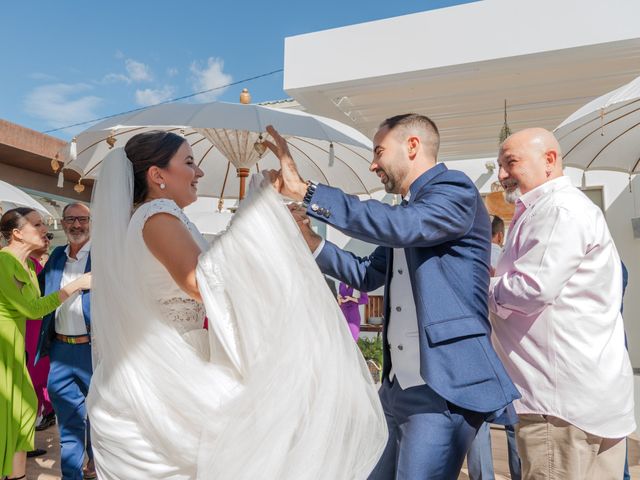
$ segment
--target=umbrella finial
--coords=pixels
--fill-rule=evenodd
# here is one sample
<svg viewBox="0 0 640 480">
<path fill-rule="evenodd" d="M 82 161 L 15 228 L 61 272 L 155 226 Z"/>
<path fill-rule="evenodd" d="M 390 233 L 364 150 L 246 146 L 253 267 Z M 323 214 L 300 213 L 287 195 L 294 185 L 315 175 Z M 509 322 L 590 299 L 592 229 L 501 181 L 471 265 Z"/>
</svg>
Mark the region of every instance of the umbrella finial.
<svg viewBox="0 0 640 480">
<path fill-rule="evenodd" d="M 247 88 L 243 88 L 240 94 L 239 100 L 241 104 L 250 104 L 251 102 L 251 95 L 249 92 Z"/>
<path fill-rule="evenodd" d="M 64 188 L 64 179 L 63 170 L 60 170 L 59 175 L 58 173 L 57 188 Z"/>
<path fill-rule="evenodd" d="M 511 131 L 508 125 L 507 120 L 507 102 L 505 98 L 504 103 L 504 123 L 501 129 L 499 137 L 499 144 L 501 144 L 511 135 Z"/>
</svg>

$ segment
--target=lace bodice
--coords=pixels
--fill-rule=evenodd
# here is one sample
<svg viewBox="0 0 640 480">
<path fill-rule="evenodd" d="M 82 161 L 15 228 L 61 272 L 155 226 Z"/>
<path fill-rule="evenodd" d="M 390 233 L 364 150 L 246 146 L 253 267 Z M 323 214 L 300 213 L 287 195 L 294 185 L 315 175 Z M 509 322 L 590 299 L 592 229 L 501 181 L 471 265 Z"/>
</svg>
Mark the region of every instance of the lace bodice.
<svg viewBox="0 0 640 480">
<path fill-rule="evenodd" d="M 146 295 L 154 299 L 164 320 L 175 328 L 183 335 L 192 330 L 202 329 L 205 315 L 205 309 L 203 305 L 189 297 L 176 283 L 166 269 L 153 255 L 145 245 L 142 235 L 142 230 L 147 220 L 156 214 L 165 213 L 175 216 L 184 224 L 202 250 L 207 248 L 207 242 L 197 229 L 180 208 L 172 200 L 164 199 L 157 199 L 141 205 L 132 216 L 129 228 L 130 247 L 134 249 L 140 261 L 140 275 Z M 177 256 L 181 252 L 176 252 Z"/>
</svg>

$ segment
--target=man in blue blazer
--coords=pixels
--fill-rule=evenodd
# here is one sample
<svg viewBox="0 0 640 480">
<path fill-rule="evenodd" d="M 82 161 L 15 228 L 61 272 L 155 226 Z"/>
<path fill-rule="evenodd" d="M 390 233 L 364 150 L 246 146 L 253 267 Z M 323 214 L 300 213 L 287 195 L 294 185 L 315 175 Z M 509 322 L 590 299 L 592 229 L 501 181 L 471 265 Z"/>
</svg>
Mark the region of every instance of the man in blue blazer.
<svg viewBox="0 0 640 480">
<path fill-rule="evenodd" d="M 90 335 L 90 291 L 84 291 L 77 298 L 71 299 L 49 315 L 44 317 L 35 361 L 48 354 L 50 358 L 50 369 L 47 388 L 58 422 L 61 444 L 61 467 L 63 480 L 80 480 L 84 478 L 95 478 L 85 404 L 92 374 L 92 365 Z M 87 272 L 91 272 L 90 243 L 90 210 L 85 204 L 75 203 L 66 206 L 63 212 L 62 225 L 69 243 L 54 250 L 40 276 L 42 295 L 48 295 Z M 83 473 L 85 450 L 91 460 Z"/>
<path fill-rule="evenodd" d="M 281 160 L 280 174 L 272 173 L 272 180 L 283 195 L 303 202 L 304 214 L 329 224 L 351 237 L 379 245 L 369 257 L 360 258 L 317 236 L 309 227 L 309 220 L 294 211 L 302 231 L 322 271 L 362 291 L 372 291 L 385 284 L 384 358 L 383 379 L 380 394 L 389 429 L 389 440 L 381 459 L 371 475 L 371 479 L 457 479 L 464 457 L 482 422 L 504 414 L 511 402 L 520 397 L 491 345 L 487 303 L 489 278 L 491 229 L 488 215 L 476 187 L 467 176 L 436 163 L 440 133 L 428 117 L 406 113 L 384 121 L 374 138 L 373 160 L 369 169 L 379 176 L 387 192 L 402 194 L 403 204 L 394 207 L 374 200 L 362 201 L 335 188 L 301 180 L 285 142 L 271 126 L 266 129 L 275 140 L 266 144 Z"/>
</svg>

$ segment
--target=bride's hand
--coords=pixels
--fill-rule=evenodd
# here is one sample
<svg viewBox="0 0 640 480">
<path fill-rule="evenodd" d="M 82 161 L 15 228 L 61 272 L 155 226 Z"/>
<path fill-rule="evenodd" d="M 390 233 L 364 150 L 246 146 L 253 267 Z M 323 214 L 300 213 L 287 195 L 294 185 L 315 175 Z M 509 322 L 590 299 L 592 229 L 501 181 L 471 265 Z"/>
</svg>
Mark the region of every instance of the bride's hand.
<svg viewBox="0 0 640 480">
<path fill-rule="evenodd" d="M 265 170 L 262 172 L 265 177 L 277 192 L 280 193 L 282 188 L 282 178 L 279 171 L 271 169 L 272 170 Z"/>
</svg>

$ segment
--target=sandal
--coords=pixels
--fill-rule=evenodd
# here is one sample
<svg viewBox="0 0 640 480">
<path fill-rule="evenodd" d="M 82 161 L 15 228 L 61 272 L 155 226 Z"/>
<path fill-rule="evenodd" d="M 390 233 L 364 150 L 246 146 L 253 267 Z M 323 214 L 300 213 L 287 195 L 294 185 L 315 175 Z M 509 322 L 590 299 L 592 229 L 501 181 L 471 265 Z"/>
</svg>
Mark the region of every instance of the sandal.
<svg viewBox="0 0 640 480">
<path fill-rule="evenodd" d="M 97 475 L 95 469 L 95 465 L 93 462 L 93 460 L 89 460 L 86 465 L 82 470 L 84 480 L 92 480 L 97 478 Z"/>
</svg>

